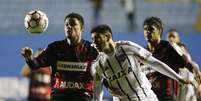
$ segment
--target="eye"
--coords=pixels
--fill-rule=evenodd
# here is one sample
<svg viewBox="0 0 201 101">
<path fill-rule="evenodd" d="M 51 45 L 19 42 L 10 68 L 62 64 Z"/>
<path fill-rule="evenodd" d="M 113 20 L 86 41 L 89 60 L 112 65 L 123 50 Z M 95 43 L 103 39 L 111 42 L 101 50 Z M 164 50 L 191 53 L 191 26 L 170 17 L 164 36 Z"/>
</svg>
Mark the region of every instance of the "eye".
<svg viewBox="0 0 201 101">
<path fill-rule="evenodd" d="M 72 22 L 70 19 L 69 24 L 71 26 L 76 26 L 77 25 L 75 21 L 73 20 Z"/>
</svg>

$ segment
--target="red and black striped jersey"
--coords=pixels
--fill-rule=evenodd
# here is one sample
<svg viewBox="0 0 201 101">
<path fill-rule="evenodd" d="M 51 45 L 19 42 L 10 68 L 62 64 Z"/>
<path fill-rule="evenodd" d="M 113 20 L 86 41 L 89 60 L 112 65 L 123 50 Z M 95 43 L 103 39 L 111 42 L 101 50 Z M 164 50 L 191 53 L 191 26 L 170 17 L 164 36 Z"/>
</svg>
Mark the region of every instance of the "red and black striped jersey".
<svg viewBox="0 0 201 101">
<path fill-rule="evenodd" d="M 163 41 L 162 39 L 158 45 L 155 50 L 152 54 L 153 56 L 166 64 L 170 67 L 176 72 L 178 73 L 179 68 L 183 68 L 187 63 L 183 57 L 176 51 L 168 41 Z M 158 72 L 154 72 L 150 74 L 148 74 L 148 77 L 151 82 L 152 80 L 152 87 L 155 93 L 160 95 L 167 96 L 174 96 L 177 92 L 177 82 L 174 80 Z M 159 99 L 161 98 L 158 95 Z M 147 49 L 149 50 L 148 47 Z"/>
<path fill-rule="evenodd" d="M 94 47 L 92 47 L 90 42 L 84 40 L 80 40 L 82 41 L 76 45 L 70 45 L 66 39 L 60 41 L 56 41 L 48 45 L 47 49 L 41 54 L 36 58 L 32 61 L 35 65 L 35 67 L 42 67 L 51 66 L 52 70 L 52 94 L 55 95 L 59 95 L 63 94 L 64 95 L 70 92 L 73 93 L 71 92 L 81 93 L 92 94 L 93 88 L 93 77 L 91 73 L 93 69 L 91 68 L 91 64 L 96 58 L 98 54 L 98 53 Z"/>
<path fill-rule="evenodd" d="M 29 93 L 28 97 L 29 101 L 50 101 L 51 87 L 51 69 L 48 67 L 45 67 L 37 69 L 31 71 L 30 80 L 29 89 Z"/>
</svg>

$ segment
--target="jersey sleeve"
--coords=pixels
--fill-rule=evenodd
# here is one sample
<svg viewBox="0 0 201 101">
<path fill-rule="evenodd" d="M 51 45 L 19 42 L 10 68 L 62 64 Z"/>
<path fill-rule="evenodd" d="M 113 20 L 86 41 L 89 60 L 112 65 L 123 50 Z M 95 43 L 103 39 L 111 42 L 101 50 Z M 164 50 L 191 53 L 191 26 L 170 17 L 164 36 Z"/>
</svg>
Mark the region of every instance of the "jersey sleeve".
<svg viewBox="0 0 201 101">
<path fill-rule="evenodd" d="M 128 54 L 132 54 L 137 55 L 141 58 L 146 59 L 151 55 L 153 55 L 151 53 L 139 45 L 133 42 L 129 41 L 122 41 L 120 42 L 122 46 L 125 50 L 126 53 Z"/>
<path fill-rule="evenodd" d="M 39 66 L 43 67 L 50 66 L 51 63 L 53 59 L 57 59 L 54 57 L 53 56 L 55 48 L 56 49 L 54 45 L 52 44 L 48 45 L 48 46 L 45 50 L 45 51 L 41 53 L 38 57 L 34 58 L 36 59 Z"/>
<path fill-rule="evenodd" d="M 152 56 L 151 56 L 144 62 L 147 64 L 151 65 L 152 68 L 156 71 L 160 72 L 160 73 L 165 75 L 175 80 L 179 81 L 183 78 L 179 75 L 172 69 L 166 64 L 164 63 Z"/>
<path fill-rule="evenodd" d="M 38 69 L 38 68 L 50 66 L 51 61 L 50 60 L 54 58 L 51 57 L 52 51 L 52 45 L 48 45 L 48 46 L 39 56 L 35 57 L 31 60 L 26 61 L 26 62 L 29 66 L 31 69 Z"/>
</svg>

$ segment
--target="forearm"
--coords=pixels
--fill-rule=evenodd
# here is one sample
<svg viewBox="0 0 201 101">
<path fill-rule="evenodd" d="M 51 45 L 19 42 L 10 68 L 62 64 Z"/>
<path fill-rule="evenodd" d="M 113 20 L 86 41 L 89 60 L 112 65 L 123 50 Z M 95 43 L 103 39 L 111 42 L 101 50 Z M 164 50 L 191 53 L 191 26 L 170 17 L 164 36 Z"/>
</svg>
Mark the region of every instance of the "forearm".
<svg viewBox="0 0 201 101">
<path fill-rule="evenodd" d="M 151 56 L 147 59 L 149 59 L 150 63 L 151 64 L 153 69 L 161 73 L 162 74 L 163 74 L 173 79 L 178 81 L 182 80 L 182 77 L 179 75 L 172 69 L 167 65 L 159 60 Z"/>
<path fill-rule="evenodd" d="M 31 69 L 35 69 L 39 68 L 39 65 L 36 59 L 26 59 L 26 62 Z"/>
</svg>

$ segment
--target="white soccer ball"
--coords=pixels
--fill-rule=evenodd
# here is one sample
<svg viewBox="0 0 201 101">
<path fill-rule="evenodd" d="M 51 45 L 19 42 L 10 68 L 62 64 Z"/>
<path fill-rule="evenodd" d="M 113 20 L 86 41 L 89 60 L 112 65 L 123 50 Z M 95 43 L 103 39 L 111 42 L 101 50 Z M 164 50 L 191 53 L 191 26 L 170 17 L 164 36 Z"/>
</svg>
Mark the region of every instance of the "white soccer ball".
<svg viewBox="0 0 201 101">
<path fill-rule="evenodd" d="M 38 34 L 36 33 L 41 33 L 45 31 L 46 31 L 46 30 L 48 26 L 48 19 L 47 15 L 43 12 L 39 10 L 34 10 L 29 12 L 28 12 L 25 17 L 24 22 L 25 27 L 28 32 Z"/>
</svg>

